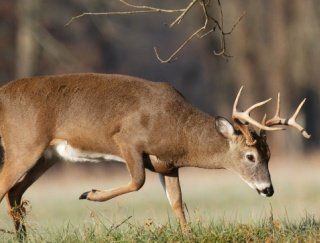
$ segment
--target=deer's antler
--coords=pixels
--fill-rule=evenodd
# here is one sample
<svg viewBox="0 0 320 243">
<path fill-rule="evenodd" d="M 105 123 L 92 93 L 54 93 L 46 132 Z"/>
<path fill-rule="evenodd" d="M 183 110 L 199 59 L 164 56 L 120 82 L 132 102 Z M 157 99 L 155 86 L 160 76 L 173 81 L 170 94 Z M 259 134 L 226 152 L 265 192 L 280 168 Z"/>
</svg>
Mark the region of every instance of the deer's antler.
<svg viewBox="0 0 320 243">
<path fill-rule="evenodd" d="M 296 121 L 296 119 L 302 107 L 306 100 L 306 98 L 302 100 L 302 101 L 297 108 L 295 112 L 289 119 L 283 118 L 280 117 L 280 93 L 278 93 L 278 97 L 276 111 L 274 117 L 266 121 L 265 124 L 268 128 L 269 127 L 277 125 L 285 125 L 290 126 L 297 129 L 302 135 L 304 137 L 308 139 L 312 136 L 311 135 L 307 133 L 305 129 L 299 124 Z"/>
<path fill-rule="evenodd" d="M 307 133 L 303 127 L 296 122 L 296 118 L 298 114 L 306 100 L 305 98 L 300 104 L 293 115 L 289 119 L 281 118 L 280 115 L 280 93 L 278 93 L 278 98 L 277 103 L 276 112 L 273 118 L 266 120 L 266 114 L 261 123 L 253 119 L 250 115 L 251 112 L 258 107 L 262 106 L 269 102 L 271 98 L 253 105 L 244 111 L 238 111 L 237 106 L 243 87 L 242 85 L 236 97 L 233 107 L 232 119 L 233 119 L 235 127 L 239 129 L 246 139 L 246 143 L 249 145 L 253 145 L 257 142 L 253 138 L 248 126 L 250 124 L 264 131 L 272 131 L 285 130 L 281 127 L 272 127 L 278 125 L 285 125 L 293 127 L 299 130 L 305 138 L 309 138 L 312 136 Z"/>
<path fill-rule="evenodd" d="M 249 129 L 248 124 L 254 125 L 255 126 L 263 130 L 270 131 L 284 130 L 282 129 L 284 128 L 274 127 L 270 127 L 262 124 L 250 117 L 250 113 L 255 109 L 258 107 L 262 106 L 267 103 L 271 100 L 271 98 L 253 105 L 246 110 L 242 112 L 237 110 L 237 106 L 243 87 L 244 86 L 242 86 L 239 91 L 236 98 L 234 103 L 233 108 L 232 118 L 236 127 L 240 130 L 245 137 L 246 139 L 246 143 L 249 145 L 254 145 L 256 142 L 253 138 Z"/>
</svg>

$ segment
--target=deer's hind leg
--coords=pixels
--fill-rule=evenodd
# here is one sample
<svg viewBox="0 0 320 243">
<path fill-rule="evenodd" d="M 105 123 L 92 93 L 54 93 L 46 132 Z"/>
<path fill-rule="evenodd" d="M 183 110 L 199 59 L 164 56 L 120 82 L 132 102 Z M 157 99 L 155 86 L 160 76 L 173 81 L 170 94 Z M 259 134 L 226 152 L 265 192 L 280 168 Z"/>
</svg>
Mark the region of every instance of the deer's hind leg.
<svg viewBox="0 0 320 243">
<path fill-rule="evenodd" d="M 33 167 L 37 162 L 41 156 L 44 149 L 38 147 L 31 151 L 26 151 L 22 152 L 21 150 L 14 153 L 5 151 L 4 163 L 0 173 L 0 202 L 1 202 L 6 193 Z"/>
<path fill-rule="evenodd" d="M 24 134 L 20 134 L 14 130 L 9 129 L 7 128 L 6 132 L 2 131 L 2 142 L 4 153 L 3 164 L 0 173 L 0 203 L 5 195 L 9 192 L 8 197 L 12 201 L 18 201 L 15 196 L 13 196 L 12 192 L 15 191 L 14 187 L 17 183 L 17 188 L 21 186 L 22 184 L 19 185 L 19 179 L 23 181 L 22 177 L 36 165 L 37 161 L 41 158 L 44 151 L 49 143 L 46 138 L 42 139 L 39 137 L 27 137 L 26 138 Z M 14 191 L 10 192 L 11 188 Z"/>
<path fill-rule="evenodd" d="M 33 168 L 27 172 L 23 179 L 13 186 L 8 192 L 6 196 L 7 201 L 8 205 L 9 213 L 13 221 L 15 228 L 18 233 L 20 238 L 26 236 L 26 228 L 23 222 L 25 214 L 25 202 L 22 202 L 21 200 L 24 193 L 38 178 L 54 164 L 54 160 L 47 160 L 43 157 L 41 157 Z"/>
</svg>

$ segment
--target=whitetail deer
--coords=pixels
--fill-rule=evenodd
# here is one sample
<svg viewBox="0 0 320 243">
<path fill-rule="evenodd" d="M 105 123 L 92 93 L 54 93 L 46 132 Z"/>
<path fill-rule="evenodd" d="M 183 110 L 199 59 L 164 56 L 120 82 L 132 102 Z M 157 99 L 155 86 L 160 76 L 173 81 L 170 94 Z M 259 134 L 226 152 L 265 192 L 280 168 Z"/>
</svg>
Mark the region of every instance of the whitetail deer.
<svg viewBox="0 0 320 243">
<path fill-rule="evenodd" d="M 274 118 L 258 123 L 248 115 L 253 109 L 266 103 L 267 101 L 256 104 L 244 112 L 236 111 L 241 89 L 236 99 L 233 111 L 234 126 L 222 117 L 213 118 L 190 105 L 177 91 L 168 84 L 147 81 L 129 76 L 96 74 L 70 74 L 72 75 L 50 76 L 20 79 L 9 83 L 0 89 L 0 130 L 2 150 L 2 166 L 0 174 L 0 200 L 6 195 L 10 211 L 17 231 L 25 233 L 25 227 L 21 220 L 25 211 L 21 199 L 27 188 L 58 160 L 98 162 L 112 160 L 125 162 L 132 180 L 126 185 L 111 190 L 93 190 L 83 193 L 79 198 L 94 201 L 105 201 L 125 193 L 139 190 L 145 182 L 145 168 L 158 173 L 173 210 L 181 225 L 185 225 L 186 221 L 183 210 L 182 199 L 178 173 L 179 168 L 188 166 L 212 169 L 225 168 L 235 172 L 260 194 L 268 197 L 274 195 L 268 167 L 270 155 L 264 131 L 259 135 L 247 125 L 251 124 L 265 131 L 282 129 L 273 125 L 288 125 L 296 128 L 306 137 L 310 136 L 294 121 L 303 103 L 298 108 L 293 117 L 288 120 L 279 117 L 279 108 Z"/>
</svg>

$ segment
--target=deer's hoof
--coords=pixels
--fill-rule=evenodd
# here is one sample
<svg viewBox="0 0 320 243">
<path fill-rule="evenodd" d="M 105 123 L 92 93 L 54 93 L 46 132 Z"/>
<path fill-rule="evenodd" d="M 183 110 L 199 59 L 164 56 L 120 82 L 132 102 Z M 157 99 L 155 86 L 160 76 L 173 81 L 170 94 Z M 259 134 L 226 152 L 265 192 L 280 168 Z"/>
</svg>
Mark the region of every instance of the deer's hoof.
<svg viewBox="0 0 320 243">
<path fill-rule="evenodd" d="M 94 189 L 91 189 L 93 190 L 85 192 L 84 193 L 80 195 L 79 200 L 88 199 L 88 195 L 90 192 L 94 193 L 98 190 Z"/>
<path fill-rule="evenodd" d="M 80 195 L 79 200 L 87 199 L 88 194 L 90 191 L 86 192 L 84 192 L 84 193 Z"/>
</svg>

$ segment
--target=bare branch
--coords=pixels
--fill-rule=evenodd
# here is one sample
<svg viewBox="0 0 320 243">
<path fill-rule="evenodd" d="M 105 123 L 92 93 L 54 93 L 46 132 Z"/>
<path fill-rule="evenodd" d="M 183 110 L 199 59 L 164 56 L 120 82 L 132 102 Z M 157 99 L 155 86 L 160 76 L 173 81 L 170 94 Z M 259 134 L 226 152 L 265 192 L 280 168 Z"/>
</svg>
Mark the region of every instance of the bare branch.
<svg viewBox="0 0 320 243">
<path fill-rule="evenodd" d="M 210 29 L 210 30 L 203 34 L 202 35 L 198 34 L 197 37 L 200 39 L 205 37 L 211 33 L 214 32 L 214 29 Z"/>
<path fill-rule="evenodd" d="M 204 19 L 204 23 L 184 40 L 169 56 L 168 58 L 161 58 L 158 51 L 158 48 L 154 47 L 154 51 L 157 59 L 162 63 L 169 63 L 175 61 L 179 52 L 192 40 L 196 37 L 200 39 L 218 30 L 220 39 L 220 50 L 218 51 L 214 50 L 213 53 L 217 56 L 222 56 L 226 58 L 232 57 L 226 52 L 226 36 L 230 35 L 243 18 L 245 16 L 245 12 L 236 20 L 231 29 L 227 33 L 224 29 L 224 19 L 223 12 L 220 0 L 217 0 L 217 4 L 220 13 L 219 20 L 213 17 L 209 14 L 209 10 L 210 4 L 212 0 L 190 0 L 189 4 L 184 8 L 172 9 L 157 8 L 157 7 L 142 5 L 138 5 L 127 2 L 127 0 L 117 0 L 125 6 L 130 8 L 131 10 L 126 11 L 104 12 L 89 12 L 83 13 L 77 16 L 72 17 L 65 26 L 68 26 L 76 20 L 85 16 L 107 16 L 126 15 L 130 15 L 152 13 L 156 13 L 177 14 L 174 20 L 169 26 L 171 28 L 179 24 L 188 14 L 193 7 L 198 3 L 201 5 L 202 11 L 202 15 Z M 205 33 L 201 33 L 205 31 Z"/>
<path fill-rule="evenodd" d="M 153 7 L 149 6 L 139 5 L 134 5 L 129 3 L 124 0 L 120 0 L 118 1 L 122 3 L 125 5 L 134 9 L 140 9 L 138 10 L 119 11 L 111 12 L 87 12 L 73 17 L 64 25 L 66 26 L 70 25 L 72 23 L 76 20 L 85 16 L 104 16 L 125 15 L 131 15 L 149 13 L 175 13 L 184 12 L 187 10 L 185 9 L 166 9 Z M 195 0 L 193 1 L 197 1 L 199 0 Z"/>
<path fill-rule="evenodd" d="M 205 16 L 205 20 L 203 26 L 198 29 L 187 38 L 167 59 L 164 59 L 160 58 L 159 54 L 156 47 L 154 47 L 154 49 L 157 59 L 162 63 L 170 63 L 176 60 L 176 55 L 180 52 L 182 48 L 188 44 L 193 38 L 197 36 L 199 37 L 199 33 L 207 28 L 208 21 L 208 17 L 207 17 L 205 5 L 203 2 L 203 0 L 201 0 L 201 5 Z M 195 0 L 197 1 L 199 0 Z"/>
<path fill-rule="evenodd" d="M 184 9 L 167 9 L 157 8 L 149 6 L 139 5 L 134 5 L 129 3 L 124 0 L 118 0 L 121 2 L 125 5 L 129 7 L 139 9 L 143 9 L 155 12 L 172 13 L 180 12 L 184 12 L 186 10 Z"/>
<path fill-rule="evenodd" d="M 224 35 L 228 35 L 232 34 L 232 33 L 237 26 L 239 24 L 246 14 L 246 11 L 245 11 L 241 14 L 243 15 L 240 15 L 233 25 L 230 31 L 226 32 L 223 31 L 225 30 L 221 30 Z"/>
<path fill-rule="evenodd" d="M 83 13 L 79 15 L 73 17 L 64 25 L 67 26 L 69 25 L 76 20 L 85 16 L 104 16 L 121 15 L 131 15 L 145 13 L 150 13 L 159 12 L 161 11 L 149 10 L 138 10 L 136 11 L 129 11 L 111 12 L 89 12 Z"/>
<path fill-rule="evenodd" d="M 170 24 L 170 28 L 171 28 L 175 25 L 180 23 L 181 21 L 189 11 L 194 5 L 195 3 L 199 1 L 200 0 L 192 0 L 192 2 L 190 2 L 190 3 L 184 10 L 175 20 L 175 21 Z"/>
<path fill-rule="evenodd" d="M 166 59 L 162 59 L 159 55 L 157 48 L 155 46 L 154 49 L 155 53 L 158 60 L 162 63 L 170 63 L 176 60 L 177 60 L 176 56 L 182 49 L 184 47 L 196 36 L 198 36 L 199 33 L 206 28 L 205 25 L 201 27 L 188 37 L 174 52 Z"/>
</svg>

